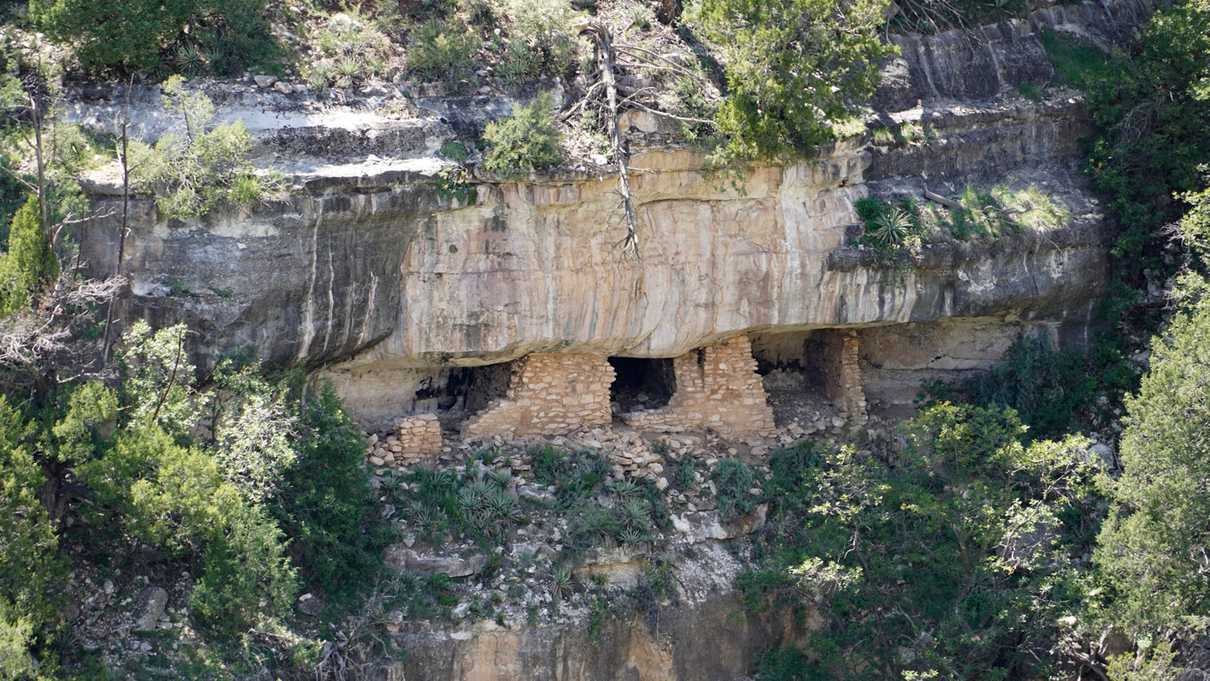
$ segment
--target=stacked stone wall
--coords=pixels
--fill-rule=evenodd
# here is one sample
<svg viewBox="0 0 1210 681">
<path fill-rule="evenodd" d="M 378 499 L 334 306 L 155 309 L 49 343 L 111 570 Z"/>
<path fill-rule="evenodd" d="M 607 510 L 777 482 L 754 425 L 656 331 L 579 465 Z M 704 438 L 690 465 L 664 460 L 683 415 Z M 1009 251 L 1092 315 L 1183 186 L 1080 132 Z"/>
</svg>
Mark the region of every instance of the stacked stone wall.
<svg viewBox="0 0 1210 681">
<path fill-rule="evenodd" d="M 855 330 L 828 332 L 822 345 L 822 359 L 825 395 L 836 404 L 846 416 L 858 422 L 864 422 L 867 415 L 866 402 L 860 369 L 860 347 L 859 338 Z"/>
<path fill-rule="evenodd" d="M 605 357 L 585 354 L 561 353 L 533 353 L 513 363 L 505 397 L 492 400 L 484 410 L 472 416 L 463 427 L 463 436 L 468 439 L 480 439 L 496 435 L 522 436 L 563 434 L 585 426 L 605 425 L 611 423 L 610 388 L 614 378 L 614 371 Z"/>
<path fill-rule="evenodd" d="M 436 414 L 421 414 L 400 419 L 394 432 L 381 441 L 376 435 L 371 437 L 367 451 L 370 464 L 377 467 L 401 467 L 435 460 L 442 452 L 443 442 L 441 425 Z"/>
<path fill-rule="evenodd" d="M 723 435 L 733 436 L 770 433 L 774 427 L 773 416 L 752 354 L 750 340 L 745 336 L 738 336 L 720 344 L 698 349 L 677 357 L 674 362 L 676 389 L 669 403 L 663 408 L 628 413 L 621 418 L 636 429 L 669 432 L 709 428 Z"/>
<path fill-rule="evenodd" d="M 442 437 L 441 424 L 435 414 L 423 414 L 405 418 L 400 421 L 398 427 L 398 439 L 404 459 L 410 462 L 435 458 L 441 453 L 442 445 Z"/>
</svg>

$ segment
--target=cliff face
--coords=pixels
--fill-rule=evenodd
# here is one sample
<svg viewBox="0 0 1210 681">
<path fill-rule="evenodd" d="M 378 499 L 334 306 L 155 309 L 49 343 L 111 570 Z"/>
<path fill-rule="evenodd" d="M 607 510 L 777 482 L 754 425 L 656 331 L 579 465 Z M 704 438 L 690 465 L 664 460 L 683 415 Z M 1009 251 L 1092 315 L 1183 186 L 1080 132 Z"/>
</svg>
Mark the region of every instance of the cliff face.
<svg viewBox="0 0 1210 681">
<path fill-rule="evenodd" d="M 287 201 L 187 224 L 159 222 L 149 201 L 139 201 L 123 268 L 134 280 L 128 312 L 158 320 L 187 319 L 205 341 L 196 349 L 202 359 L 241 349 L 270 362 L 322 366 L 368 424 L 417 408 L 416 388 L 445 384 L 450 367 L 512 360 L 529 352 L 554 350 L 632 357 L 671 357 L 731 335 L 980 318 L 1007 320 L 1046 324 L 1064 340 L 1079 340 L 1104 279 L 1105 251 L 1098 211 L 1073 170 L 1087 123 L 1079 101 L 1061 95 L 1036 104 L 1016 95 L 1015 86 L 1049 81 L 1053 71 L 1038 38 L 1043 29 L 1071 30 L 1104 42 L 1120 40 L 1149 10 L 1145 0 L 1121 0 L 1049 8 L 1025 20 L 934 36 L 897 38 L 903 55 L 890 65 L 876 102 L 897 122 L 920 122 L 929 134 L 923 144 L 869 148 L 846 142 L 796 165 L 756 167 L 739 178 L 708 173 L 699 154 L 652 146 L 635 154 L 632 184 L 641 227 L 641 259 L 627 259 L 616 245 L 624 231 L 615 180 L 607 167 L 519 182 L 473 184 L 469 205 L 440 187 L 441 162 L 431 153 L 450 132 L 441 117 L 397 121 L 350 111 L 299 113 L 300 104 L 280 96 L 229 95 L 219 117 L 248 119 L 266 162 L 293 172 L 294 188 Z M 1073 217 L 1062 229 L 981 242 L 934 245 L 908 266 L 888 266 L 845 244 L 857 221 L 852 202 L 871 193 L 943 191 L 994 184 L 1038 185 L 1070 209 Z M 95 270 L 114 270 L 116 225 L 95 224 L 82 233 L 83 252 Z M 144 134 L 155 135 L 166 123 L 144 92 L 139 119 Z M 102 119 L 107 101 L 81 103 L 74 112 L 82 121 Z M 102 180 L 96 188 L 102 203 L 116 201 Z M 500 103 L 466 101 L 490 109 Z"/>
<path fill-rule="evenodd" d="M 364 108 L 322 105 L 305 97 L 229 87 L 216 92 L 220 119 L 243 119 L 257 140 L 259 163 L 285 171 L 293 184 L 287 200 L 184 224 L 159 220 L 149 199 L 137 200 L 122 269 L 134 282 L 125 312 L 161 322 L 184 319 L 198 332 L 195 352 L 203 363 L 229 352 L 247 352 L 268 362 L 321 368 L 357 415 L 370 427 L 448 403 L 458 368 L 512 361 L 534 351 L 637 358 L 673 357 L 742 334 L 762 348 L 764 336 L 824 329 L 877 327 L 859 358 L 871 378 L 889 366 L 898 387 L 873 401 L 902 404 L 904 386 L 935 371 L 984 367 L 1025 327 L 1043 326 L 1061 343 L 1081 343 L 1105 277 L 1105 243 L 1099 212 L 1076 170 L 1087 119 L 1079 99 L 1054 88 L 1039 102 L 1019 96 L 1018 87 L 1050 83 L 1054 72 L 1039 39 L 1045 30 L 1071 31 L 1105 44 L 1122 41 L 1150 10 L 1151 0 L 1109 0 L 1044 8 L 1025 20 L 930 36 L 897 37 L 903 55 L 889 63 L 875 104 L 883 121 L 920 127 L 924 137 L 907 144 L 842 142 L 799 164 L 749 168 L 738 175 L 709 173 L 700 154 L 661 143 L 660 122 L 628 116 L 634 154 L 632 186 L 640 225 L 641 258 L 628 258 L 617 245 L 625 230 L 612 168 L 598 166 L 517 182 L 480 181 L 449 191 L 435 150 L 469 119 L 498 114 L 508 103 L 488 98 L 418 101 L 412 114 L 387 115 L 380 96 L 368 93 Z M 849 244 L 857 228 L 854 201 L 868 195 L 947 193 L 991 185 L 1035 186 L 1068 209 L 1071 217 L 1062 227 L 980 241 L 931 244 L 911 262 L 888 264 Z M 970 321 L 988 338 L 952 357 L 942 346 L 923 366 L 896 349 L 896 333 L 941 340 L 952 336 L 945 326 Z M 83 256 L 99 272 L 114 271 L 118 225 L 113 218 L 89 225 L 79 233 Z M 136 133 L 152 139 L 171 125 L 151 91 L 134 92 Z M 83 93 L 69 113 L 80 122 L 102 125 L 111 118 L 118 97 Z M 103 208 L 117 203 L 113 182 L 99 175 L 91 188 Z M 762 368 L 779 363 L 758 355 Z"/>
</svg>

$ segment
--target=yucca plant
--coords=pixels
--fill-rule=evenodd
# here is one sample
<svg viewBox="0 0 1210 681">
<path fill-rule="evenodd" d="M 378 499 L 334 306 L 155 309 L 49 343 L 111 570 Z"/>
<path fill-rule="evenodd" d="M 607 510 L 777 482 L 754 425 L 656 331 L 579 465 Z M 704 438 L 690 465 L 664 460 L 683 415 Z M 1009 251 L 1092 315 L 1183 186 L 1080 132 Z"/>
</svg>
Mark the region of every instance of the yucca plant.
<svg viewBox="0 0 1210 681">
<path fill-rule="evenodd" d="M 873 228 L 869 233 L 870 238 L 878 248 L 886 250 L 898 249 L 906 244 L 913 230 L 913 224 L 911 216 L 903 208 L 889 208 L 874 220 Z"/>
</svg>

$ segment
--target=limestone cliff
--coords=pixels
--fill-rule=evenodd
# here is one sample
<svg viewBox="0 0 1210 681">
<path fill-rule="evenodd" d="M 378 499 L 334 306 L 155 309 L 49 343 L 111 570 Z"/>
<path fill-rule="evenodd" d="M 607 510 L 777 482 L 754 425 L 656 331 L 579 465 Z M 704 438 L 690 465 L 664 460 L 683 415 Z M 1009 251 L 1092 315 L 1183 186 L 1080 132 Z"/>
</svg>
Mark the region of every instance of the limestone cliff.
<svg viewBox="0 0 1210 681">
<path fill-rule="evenodd" d="M 1011 336 L 1019 323 L 1047 325 L 1063 342 L 1080 341 L 1104 277 L 1105 251 L 1099 213 L 1075 170 L 1086 121 L 1081 102 L 1062 93 L 1037 103 L 1016 95 L 1017 85 L 1047 81 L 1054 72 L 1038 41 L 1042 29 L 1071 30 L 1104 42 L 1120 40 L 1149 10 L 1144 0 L 1053 6 L 1026 20 L 928 37 L 897 37 L 903 55 L 890 64 L 876 102 L 894 121 L 920 121 L 929 133 L 925 143 L 882 147 L 844 141 L 797 165 L 754 167 L 739 180 L 705 171 L 702 157 L 636 130 L 633 185 L 641 228 L 642 258 L 628 260 L 616 245 L 624 230 L 613 175 L 603 166 L 517 182 L 476 181 L 467 196 L 443 191 L 433 150 L 452 135 L 448 117 L 429 115 L 400 120 L 345 109 L 314 112 L 288 97 L 228 93 L 219 118 L 242 118 L 258 138 L 263 163 L 290 171 L 294 187 L 287 201 L 186 224 L 159 221 L 149 200 L 139 200 L 123 268 L 133 280 L 128 312 L 155 320 L 186 319 L 199 332 L 201 360 L 242 349 L 270 362 L 322 367 L 366 423 L 380 425 L 403 413 L 434 408 L 424 398 L 448 385 L 451 368 L 512 360 L 538 350 L 628 357 L 672 357 L 734 335 L 969 319 L 1001 319 Z M 992 183 L 1041 186 L 1071 210 L 1069 225 L 1048 233 L 1026 233 L 988 242 L 937 244 L 908 266 L 889 267 L 848 244 L 856 222 L 852 202 L 871 193 L 941 191 Z M 113 270 L 117 227 L 110 221 L 82 231 L 83 253 L 94 270 Z M 144 92 L 138 98 L 140 132 L 151 137 L 165 129 L 165 118 Z M 83 122 L 103 121 L 112 100 L 81 100 L 72 113 Z M 115 202 L 112 184 L 99 177 L 94 189 L 102 204 Z M 485 99 L 460 102 L 491 113 L 504 104 Z M 424 111 L 458 109 L 458 104 L 420 102 Z"/>
<path fill-rule="evenodd" d="M 483 176 L 451 189 L 436 150 L 468 126 L 508 110 L 509 102 L 485 97 L 416 101 L 408 114 L 383 113 L 381 95 L 368 94 L 363 106 L 322 106 L 308 98 L 227 87 L 219 92 L 219 119 L 244 119 L 257 141 L 258 164 L 286 172 L 292 187 L 286 200 L 185 223 L 160 219 L 149 197 L 137 197 L 122 270 L 133 282 L 123 313 L 160 322 L 186 320 L 197 333 L 192 351 L 203 365 L 237 350 L 278 365 L 303 365 L 333 385 L 370 432 L 369 464 L 376 476 L 420 462 L 468 466 L 470 445 L 448 446 L 452 433 L 469 440 L 559 435 L 594 425 L 564 443 L 596 450 L 615 423 L 626 443 L 607 455 L 615 479 L 643 477 L 675 497 L 662 471 L 684 453 L 660 454 L 643 439 L 654 431 L 712 444 L 720 455 L 761 457 L 774 445 L 803 435 L 862 423 L 869 411 L 891 412 L 910 405 L 921 381 L 987 368 L 1025 331 L 1042 331 L 1066 346 L 1089 343 L 1093 309 L 1106 281 L 1108 236 L 1097 205 L 1079 173 L 1080 143 L 1089 125 L 1079 97 L 1056 86 L 1040 102 L 1021 96 L 1018 87 L 1051 83 L 1055 73 L 1039 41 L 1042 30 L 1072 31 L 1104 44 L 1121 43 L 1152 9 L 1152 0 L 1104 0 L 1050 7 L 1022 20 L 937 35 L 895 37 L 903 55 L 886 66 L 872 119 L 920 126 L 924 139 L 892 143 L 850 138 L 795 164 L 752 167 L 736 175 L 710 172 L 701 153 L 671 142 L 657 119 L 628 115 L 641 257 L 627 257 L 617 245 L 625 232 L 613 167 L 583 163 L 556 174 L 506 182 Z M 616 618 L 590 634 L 583 611 L 556 622 L 524 622 L 520 610 L 505 625 L 469 618 L 396 627 L 392 632 L 410 653 L 408 664 L 384 664 L 386 678 L 452 681 L 590 680 L 699 681 L 740 678 L 768 644 L 802 635 L 803 622 L 770 622 L 743 612 L 730 584 L 743 565 L 744 537 L 714 523 L 704 532 L 697 500 L 681 497 L 673 527 L 663 536 L 679 586 L 678 601 L 653 616 Z M 980 240 L 927 243 L 918 254 L 891 262 L 854 243 L 861 230 L 853 203 L 865 196 L 945 194 L 995 185 L 1040 187 L 1071 216 L 1059 227 Z M 110 217 L 78 231 L 82 256 L 96 272 L 114 272 L 118 224 Z M 105 125 L 122 93 L 78 92 L 69 115 L 86 124 Z M 151 91 L 132 92 L 138 134 L 151 139 L 171 126 Z M 99 172 L 89 187 L 101 208 L 117 206 L 121 195 L 111 177 Z M 610 579 L 652 556 L 588 565 Z M 407 545 L 405 566 L 424 550 L 451 554 L 460 547 Z M 531 472 L 519 444 L 508 475 Z M 547 533 L 526 538 L 530 544 L 555 543 L 563 528 Z M 500 559 L 524 563 L 515 544 Z"/>
</svg>

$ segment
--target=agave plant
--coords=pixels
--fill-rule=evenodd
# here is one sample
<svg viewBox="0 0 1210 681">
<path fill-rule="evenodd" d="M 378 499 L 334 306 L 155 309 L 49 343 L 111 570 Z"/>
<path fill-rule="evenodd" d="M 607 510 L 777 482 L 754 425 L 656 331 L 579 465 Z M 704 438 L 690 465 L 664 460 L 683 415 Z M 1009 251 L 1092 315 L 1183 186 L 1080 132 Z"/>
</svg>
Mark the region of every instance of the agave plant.
<svg viewBox="0 0 1210 681">
<path fill-rule="evenodd" d="M 560 565 L 555 567 L 552 573 L 552 595 L 556 601 L 563 600 L 570 592 L 572 585 L 573 577 L 571 569 L 568 565 Z"/>
<path fill-rule="evenodd" d="M 610 490 L 621 499 L 630 499 L 639 495 L 641 491 L 638 485 L 628 480 L 619 480 L 608 483 Z"/>
<path fill-rule="evenodd" d="M 651 524 L 651 507 L 650 503 L 643 499 L 631 499 L 623 503 L 621 507 L 622 525 L 628 529 L 640 530 L 644 531 L 650 528 Z"/>
<path fill-rule="evenodd" d="M 175 61 L 181 73 L 192 76 L 203 74 L 209 70 L 210 59 L 208 53 L 199 47 L 194 45 L 185 45 L 177 50 L 175 56 Z"/>
<path fill-rule="evenodd" d="M 642 543 L 647 539 L 647 534 L 636 529 L 627 529 L 622 531 L 619 537 L 619 542 L 624 545 L 632 545 Z"/>
<path fill-rule="evenodd" d="M 908 240 L 911 234 L 913 226 L 912 219 L 908 212 L 900 208 L 892 208 L 879 215 L 874 221 L 869 236 L 880 249 L 895 249 L 903 246 Z"/>
</svg>

